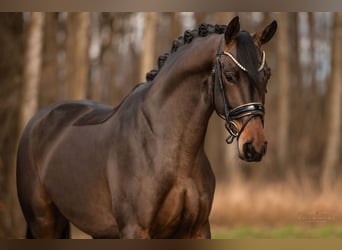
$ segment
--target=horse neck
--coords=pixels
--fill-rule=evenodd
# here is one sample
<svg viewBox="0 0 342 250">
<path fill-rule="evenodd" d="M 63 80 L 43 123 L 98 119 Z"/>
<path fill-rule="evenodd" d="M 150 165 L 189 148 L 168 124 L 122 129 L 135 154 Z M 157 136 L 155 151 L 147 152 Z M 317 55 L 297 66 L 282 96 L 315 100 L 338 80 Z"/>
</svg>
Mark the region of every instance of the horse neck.
<svg viewBox="0 0 342 250">
<path fill-rule="evenodd" d="M 209 119 L 213 111 L 211 95 L 211 87 L 208 81 L 215 61 L 217 46 L 219 39 L 218 35 L 213 34 L 205 38 L 198 38 L 183 48 L 168 60 L 157 76 L 148 97 L 148 104 L 154 111 L 150 114 L 155 116 L 158 129 L 157 133 L 161 133 L 162 138 L 166 139 L 168 144 L 181 148 L 189 153 L 197 154 L 200 147 L 203 147 L 205 135 Z"/>
</svg>

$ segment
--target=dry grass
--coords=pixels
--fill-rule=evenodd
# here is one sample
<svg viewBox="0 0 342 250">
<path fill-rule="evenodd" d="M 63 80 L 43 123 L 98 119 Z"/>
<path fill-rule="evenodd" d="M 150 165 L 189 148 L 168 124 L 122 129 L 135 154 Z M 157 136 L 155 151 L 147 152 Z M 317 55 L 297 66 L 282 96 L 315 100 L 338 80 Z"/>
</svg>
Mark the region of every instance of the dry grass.
<svg viewBox="0 0 342 250">
<path fill-rule="evenodd" d="M 211 222 L 213 231 L 218 230 L 248 226 L 252 225 L 256 226 L 279 227 L 289 225 L 303 226 L 305 227 L 333 225 L 341 225 L 342 221 L 342 204 L 340 201 L 340 187 L 329 192 L 319 193 L 312 192 L 312 188 L 304 185 L 300 186 L 294 183 L 278 184 L 268 184 L 248 183 L 240 181 L 236 181 L 228 185 L 222 185 L 217 187 L 211 216 Z"/>
</svg>

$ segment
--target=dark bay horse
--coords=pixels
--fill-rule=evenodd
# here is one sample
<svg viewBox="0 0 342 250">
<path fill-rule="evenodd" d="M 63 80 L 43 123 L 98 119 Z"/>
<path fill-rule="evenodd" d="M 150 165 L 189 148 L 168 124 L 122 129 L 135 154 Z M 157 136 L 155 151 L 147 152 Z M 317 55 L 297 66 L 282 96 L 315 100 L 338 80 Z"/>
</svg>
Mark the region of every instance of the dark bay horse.
<svg viewBox="0 0 342 250">
<path fill-rule="evenodd" d="M 225 119 L 227 129 L 229 133 L 228 144 L 236 137 L 240 159 L 259 162 L 267 150 L 263 127 L 264 106 L 266 87 L 270 74 L 261 46 L 269 41 L 275 33 L 277 26 L 275 20 L 261 32 L 252 34 L 240 30 L 239 18 L 235 17 L 228 25 L 201 25 L 198 29 L 185 32 L 183 36 L 174 42 L 170 53 L 160 57 L 158 70 L 151 71 L 147 76 L 148 81 L 135 88 L 116 108 L 90 101 L 70 101 L 54 104 L 40 111 L 30 120 L 21 137 L 17 159 L 17 184 L 19 200 L 27 223 L 27 238 L 69 238 L 69 221 L 94 238 L 211 238 L 210 227 L 208 219 L 212 204 L 215 186 L 215 178 L 204 150 L 204 140 L 209 119 L 214 110 Z"/>
</svg>

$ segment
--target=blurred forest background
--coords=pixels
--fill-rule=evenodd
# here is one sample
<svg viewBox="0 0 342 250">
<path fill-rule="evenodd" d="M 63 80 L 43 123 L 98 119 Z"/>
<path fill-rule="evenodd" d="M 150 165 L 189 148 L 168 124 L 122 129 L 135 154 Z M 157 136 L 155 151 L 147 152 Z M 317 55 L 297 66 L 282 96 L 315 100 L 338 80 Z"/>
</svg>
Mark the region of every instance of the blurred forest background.
<svg viewBox="0 0 342 250">
<path fill-rule="evenodd" d="M 268 142 L 268 153 L 261 163 L 246 163 L 238 160 L 236 144 L 225 145 L 226 132 L 223 121 L 213 114 L 207 133 L 206 149 L 217 180 L 217 188 L 211 218 L 213 230 L 249 225 L 279 226 L 286 225 L 315 226 L 325 224 L 342 225 L 342 203 L 340 199 L 340 191 L 342 187 L 341 151 L 342 83 L 342 13 L 240 13 L 0 13 L 0 238 L 16 238 L 24 236 L 25 225 L 17 199 L 15 179 L 16 150 L 19 136 L 28 119 L 40 108 L 62 99 L 92 99 L 116 106 L 136 84 L 145 81 L 145 74 L 156 66 L 158 56 L 170 50 L 173 41 L 187 29 L 197 28 L 200 23 L 227 24 L 235 15 L 239 15 L 242 28 L 251 32 L 260 31 L 272 20 L 278 20 L 278 30 L 273 40 L 265 46 L 266 58 L 272 70 L 272 76 L 269 82 L 266 100 L 266 114 L 265 129 Z"/>
</svg>

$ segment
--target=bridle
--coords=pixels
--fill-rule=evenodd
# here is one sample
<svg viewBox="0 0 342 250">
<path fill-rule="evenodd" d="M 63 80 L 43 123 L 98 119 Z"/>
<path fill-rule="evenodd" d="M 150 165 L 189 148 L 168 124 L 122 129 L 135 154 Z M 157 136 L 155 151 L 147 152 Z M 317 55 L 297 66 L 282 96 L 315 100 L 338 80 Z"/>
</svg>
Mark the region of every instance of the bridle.
<svg viewBox="0 0 342 250">
<path fill-rule="evenodd" d="M 222 50 L 222 45 L 223 37 L 219 43 L 216 61 L 215 65 L 212 71 L 212 98 L 213 106 L 218 116 L 225 120 L 225 126 L 229 133 L 229 135 L 226 141 L 229 145 L 233 142 L 234 138 L 238 139 L 244 129 L 252 118 L 258 116 L 260 117 L 263 123 L 265 111 L 264 104 L 256 102 L 247 103 L 229 110 L 228 105 L 229 101 L 224 88 L 222 77 L 222 73 L 221 56 L 224 55 L 228 56 L 239 68 L 245 72 L 247 72 L 247 70 L 244 66 L 240 64 L 236 58 L 230 53 Z M 219 90 L 221 94 L 222 99 L 224 108 L 224 115 L 220 114 L 217 110 L 215 104 L 215 85 L 219 85 Z M 248 117 L 243 122 L 241 129 L 239 131 L 236 121 L 244 117 Z M 262 55 L 262 61 L 261 65 L 258 70 L 260 72 L 264 68 L 265 62 L 265 53 L 263 50 Z"/>
</svg>

